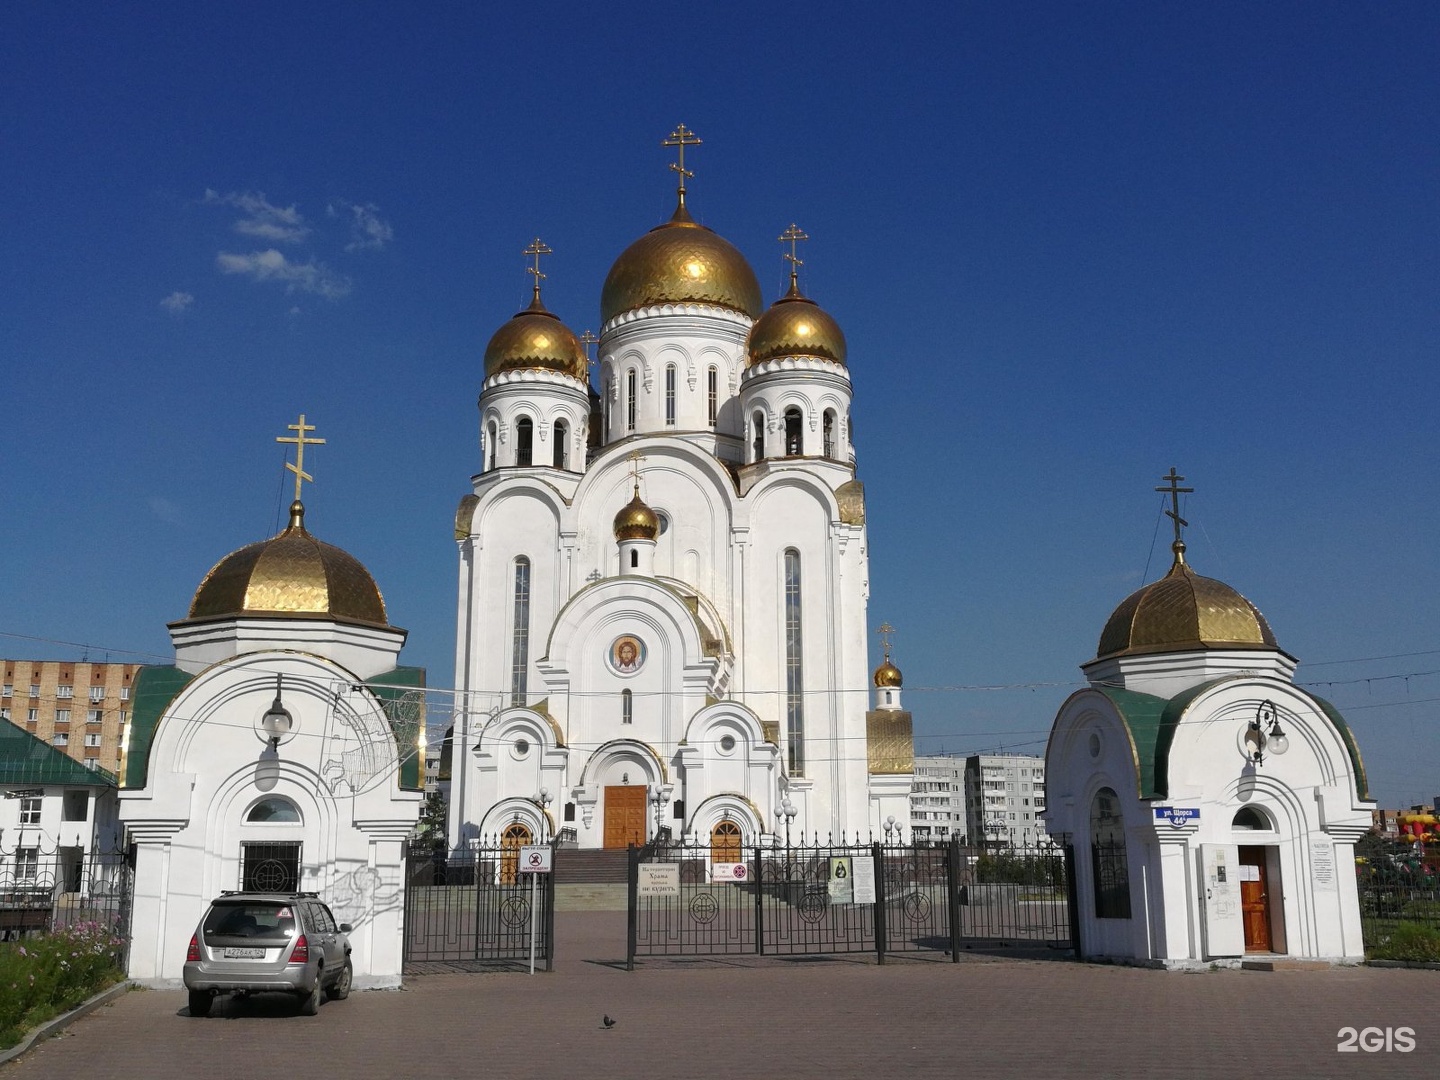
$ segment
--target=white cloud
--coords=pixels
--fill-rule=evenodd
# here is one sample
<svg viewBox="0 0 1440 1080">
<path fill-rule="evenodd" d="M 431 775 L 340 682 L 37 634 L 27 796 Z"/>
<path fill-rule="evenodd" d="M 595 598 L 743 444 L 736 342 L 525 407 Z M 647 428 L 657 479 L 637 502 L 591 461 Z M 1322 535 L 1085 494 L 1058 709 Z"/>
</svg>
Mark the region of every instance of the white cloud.
<svg viewBox="0 0 1440 1080">
<path fill-rule="evenodd" d="M 241 210 L 248 216 L 235 221 L 233 228 L 237 233 L 273 242 L 296 243 L 305 239 L 311 230 L 295 206 L 281 207 L 269 203 L 263 193 L 219 193 L 212 189 L 207 189 L 203 200 L 206 204 L 231 206 Z"/>
<path fill-rule="evenodd" d="M 174 291 L 159 302 L 161 307 L 177 316 L 183 314 L 194 302 L 194 295 L 181 291 Z"/>
<path fill-rule="evenodd" d="M 289 292 L 299 291 L 312 293 L 331 300 L 341 299 L 350 293 L 352 286 L 350 280 L 314 260 L 304 263 L 292 262 L 275 248 L 248 254 L 219 253 L 216 260 L 218 269 L 223 273 L 247 275 L 257 282 L 275 281 L 283 283 Z"/>
<path fill-rule="evenodd" d="M 378 207 L 374 204 L 359 205 L 341 201 L 338 205 L 349 211 L 351 226 L 351 242 L 346 245 L 345 251 L 382 250 L 393 238 L 393 227 L 379 215 Z M 340 216 L 335 205 L 327 206 L 328 217 Z"/>
</svg>

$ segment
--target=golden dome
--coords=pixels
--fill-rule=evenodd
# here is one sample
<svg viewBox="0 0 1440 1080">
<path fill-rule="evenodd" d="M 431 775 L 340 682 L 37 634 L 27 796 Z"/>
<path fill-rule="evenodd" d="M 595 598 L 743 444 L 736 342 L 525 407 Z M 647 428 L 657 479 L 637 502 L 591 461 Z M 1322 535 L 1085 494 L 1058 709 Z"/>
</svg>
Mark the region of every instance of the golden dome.
<svg viewBox="0 0 1440 1080">
<path fill-rule="evenodd" d="M 658 537 L 660 525 L 658 515 L 640 499 L 637 483 L 632 500 L 618 512 L 614 520 L 614 533 L 616 542 L 639 539 L 653 541 Z"/>
<path fill-rule="evenodd" d="M 846 360 L 846 343 L 843 333 L 833 318 L 799 291 L 797 279 L 792 275 L 790 291 L 770 307 L 751 328 L 747 344 L 750 364 L 756 364 L 771 359 L 788 356 L 805 356 L 821 358 L 844 364 Z"/>
<path fill-rule="evenodd" d="M 537 288 L 530 306 L 500 327 L 491 338 L 484 355 L 485 374 L 487 378 L 503 371 L 543 369 L 558 372 L 588 382 L 588 363 L 584 347 L 574 333 L 544 307 Z"/>
<path fill-rule="evenodd" d="M 1167 575 L 1133 593 L 1116 608 L 1101 634 L 1096 659 L 1114 656 L 1205 649 L 1278 649 L 1275 637 L 1263 615 L 1251 602 L 1224 582 L 1198 575 L 1184 561 L 1185 543 L 1177 540 L 1172 547 L 1176 561 Z"/>
<path fill-rule="evenodd" d="M 755 274 L 740 251 L 713 231 L 693 221 L 682 203 L 670 221 L 654 228 L 631 244 L 612 265 L 601 292 L 602 325 L 621 313 L 647 306 L 669 303 L 697 303 L 728 308 L 758 318 L 762 309 L 761 293 Z"/>
<path fill-rule="evenodd" d="M 276 537 L 247 546 L 226 556 L 210 570 L 196 592 L 188 616 L 189 620 L 241 616 L 316 616 L 388 626 L 383 598 L 373 578 L 361 563 L 342 549 L 315 539 L 303 526 L 303 506 L 298 500 L 292 504 L 290 525 Z"/>
<path fill-rule="evenodd" d="M 873 683 L 876 688 L 891 688 L 898 689 L 902 688 L 903 678 L 901 671 L 889 659 L 887 654 L 886 660 L 873 673 Z"/>
</svg>

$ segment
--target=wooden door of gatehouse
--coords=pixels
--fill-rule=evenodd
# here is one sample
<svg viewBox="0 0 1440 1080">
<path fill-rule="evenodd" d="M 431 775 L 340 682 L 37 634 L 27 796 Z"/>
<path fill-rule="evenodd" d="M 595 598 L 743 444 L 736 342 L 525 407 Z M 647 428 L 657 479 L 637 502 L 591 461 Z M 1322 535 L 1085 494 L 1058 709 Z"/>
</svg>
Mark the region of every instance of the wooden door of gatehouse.
<svg viewBox="0 0 1440 1080">
<path fill-rule="evenodd" d="M 1264 846 L 1243 845 L 1238 848 L 1241 879 L 1241 902 L 1245 951 L 1250 952 L 1272 952 L 1266 859 L 1266 850 Z"/>
<path fill-rule="evenodd" d="M 642 785 L 605 786 L 604 793 L 604 838 L 603 843 L 605 848 L 625 848 L 632 843 L 639 846 L 646 842 L 646 787 Z"/>
</svg>

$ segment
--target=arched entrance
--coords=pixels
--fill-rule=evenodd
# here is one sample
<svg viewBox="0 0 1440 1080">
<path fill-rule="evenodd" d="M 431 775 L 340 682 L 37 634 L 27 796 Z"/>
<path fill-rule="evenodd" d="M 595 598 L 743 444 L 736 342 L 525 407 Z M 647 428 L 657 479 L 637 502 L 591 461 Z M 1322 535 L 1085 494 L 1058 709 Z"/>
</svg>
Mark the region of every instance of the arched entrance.
<svg viewBox="0 0 1440 1080">
<path fill-rule="evenodd" d="M 531 844 L 533 835 L 529 826 L 522 822 L 513 822 L 502 831 L 501 838 L 500 884 L 515 884 L 518 877 L 518 864 L 520 848 Z"/>
<path fill-rule="evenodd" d="M 712 828 L 710 836 L 710 863 L 739 863 L 743 861 L 741 828 L 737 823 L 727 818 L 719 822 Z"/>
</svg>

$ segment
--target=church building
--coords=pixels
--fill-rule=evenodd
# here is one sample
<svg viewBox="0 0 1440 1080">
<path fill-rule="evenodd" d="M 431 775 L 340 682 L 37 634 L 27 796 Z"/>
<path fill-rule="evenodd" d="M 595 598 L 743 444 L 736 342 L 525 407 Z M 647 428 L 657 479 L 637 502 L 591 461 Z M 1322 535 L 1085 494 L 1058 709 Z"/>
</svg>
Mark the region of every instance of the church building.
<svg viewBox="0 0 1440 1080">
<path fill-rule="evenodd" d="M 1167 480 L 1175 529 L 1171 570 L 1125 599 L 1105 623 L 1095 658 L 1082 666 L 1090 685 L 1065 701 L 1054 721 L 1046 753 L 1047 829 L 1056 840 L 1074 845 L 1079 949 L 1084 955 L 1181 968 L 1218 962 L 1293 960 L 1360 962 L 1364 958 L 1354 857 L 1354 844 L 1371 826 L 1373 807 L 1358 746 L 1338 709 L 1293 683 L 1297 660 L 1282 650 L 1261 611 L 1228 584 L 1196 574 L 1187 561 L 1179 509 L 1180 477 L 1172 470 Z"/>
<path fill-rule="evenodd" d="M 864 492 L 856 473 L 846 341 L 835 320 L 801 291 L 796 244 L 806 236 L 793 225 L 784 233 L 791 269 L 789 290 L 766 308 L 754 271 L 733 244 L 693 219 L 686 203 L 685 149 L 700 143 L 682 124 L 665 143 L 678 151 L 677 209 L 618 255 L 602 286 L 597 382 L 592 388 L 588 345 L 543 304 L 539 258 L 550 250 L 535 240 L 531 304 L 495 331 L 486 350 L 479 404 L 482 457 L 454 522 L 460 562 L 457 646 L 457 717 L 448 741 L 452 846 L 484 836 L 519 843 L 560 838 L 583 848 L 622 848 L 664 832 L 709 844 L 760 843 L 788 819 L 800 833 L 837 836 L 878 829 L 889 815 L 906 821 L 912 754 L 908 713 L 898 710 L 898 669 L 876 672 L 876 710 L 867 713 L 868 562 Z"/>
</svg>

